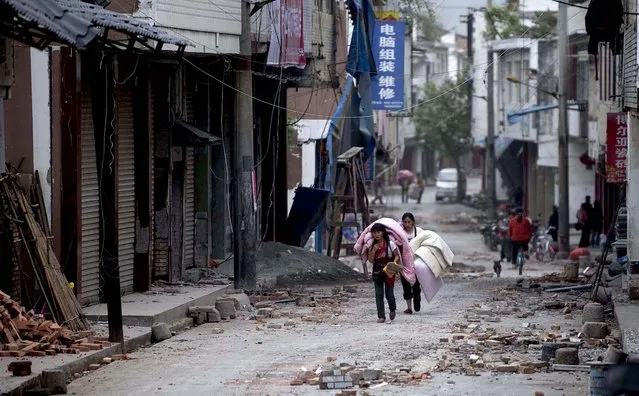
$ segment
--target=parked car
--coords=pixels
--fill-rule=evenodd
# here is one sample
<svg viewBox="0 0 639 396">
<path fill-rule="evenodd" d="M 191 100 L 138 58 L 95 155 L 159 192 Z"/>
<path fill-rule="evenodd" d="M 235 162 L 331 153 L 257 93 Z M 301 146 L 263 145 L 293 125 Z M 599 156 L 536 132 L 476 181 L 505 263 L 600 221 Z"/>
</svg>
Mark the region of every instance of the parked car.
<svg viewBox="0 0 639 396">
<path fill-rule="evenodd" d="M 443 201 L 444 199 L 455 200 L 457 196 L 458 178 L 457 170 L 453 168 L 444 168 L 439 171 L 436 182 L 436 191 L 435 195 L 436 201 Z"/>
</svg>

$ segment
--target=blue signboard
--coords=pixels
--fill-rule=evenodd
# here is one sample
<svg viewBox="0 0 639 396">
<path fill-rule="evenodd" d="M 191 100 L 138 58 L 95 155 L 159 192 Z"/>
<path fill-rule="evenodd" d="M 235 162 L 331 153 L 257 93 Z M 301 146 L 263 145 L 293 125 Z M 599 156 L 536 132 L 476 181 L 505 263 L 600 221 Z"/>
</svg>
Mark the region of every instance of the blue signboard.
<svg viewBox="0 0 639 396">
<path fill-rule="evenodd" d="M 399 21 L 391 21 L 377 20 L 375 26 L 373 46 L 373 53 L 377 67 L 378 75 L 372 80 L 372 99 L 373 109 L 378 110 L 382 110 L 399 111 L 404 109 L 404 63 L 405 49 L 404 45 L 405 37 L 405 22 Z"/>
</svg>

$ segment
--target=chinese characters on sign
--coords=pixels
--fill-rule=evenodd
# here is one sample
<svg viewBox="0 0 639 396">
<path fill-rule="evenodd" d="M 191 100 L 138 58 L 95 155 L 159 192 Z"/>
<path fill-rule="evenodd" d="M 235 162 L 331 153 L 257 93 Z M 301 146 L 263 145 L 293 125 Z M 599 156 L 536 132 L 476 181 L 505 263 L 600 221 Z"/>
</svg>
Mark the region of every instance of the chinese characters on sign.
<svg viewBox="0 0 639 396">
<path fill-rule="evenodd" d="M 372 96 L 373 109 L 378 110 L 391 110 L 398 111 L 404 109 L 404 49 L 405 23 L 398 21 L 389 21 L 377 20 L 375 27 L 373 47 L 373 52 L 377 66 L 378 74 L 372 84 L 373 89 Z"/>
<path fill-rule="evenodd" d="M 269 5 L 269 18 L 272 22 L 271 38 L 267 60 L 267 64 L 285 67 L 295 66 L 296 67 L 305 68 L 306 62 L 304 44 L 303 5 L 303 0 L 276 0 Z"/>
<path fill-rule="evenodd" d="M 628 140 L 627 117 L 627 113 L 608 113 L 607 120 L 607 127 L 606 134 L 607 138 L 606 157 L 606 181 L 610 183 L 621 183 L 626 181 L 627 154 Z"/>
</svg>

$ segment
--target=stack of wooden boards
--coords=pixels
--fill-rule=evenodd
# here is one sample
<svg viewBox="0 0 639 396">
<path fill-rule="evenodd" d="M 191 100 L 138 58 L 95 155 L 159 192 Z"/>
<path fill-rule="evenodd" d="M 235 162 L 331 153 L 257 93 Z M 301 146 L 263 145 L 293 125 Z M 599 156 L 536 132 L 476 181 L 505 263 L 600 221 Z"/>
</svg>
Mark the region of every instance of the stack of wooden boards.
<svg viewBox="0 0 639 396">
<path fill-rule="evenodd" d="M 89 324 L 84 315 L 81 307 L 60 267 L 59 263 L 53 251 L 45 215 L 41 204 L 32 204 L 27 197 L 25 190 L 18 181 L 18 175 L 9 173 L 0 176 L 0 226 L 7 230 L 11 230 L 10 261 L 21 263 L 27 261 L 31 264 L 38 285 L 43 294 L 44 300 L 54 320 L 58 323 L 64 323 L 70 330 L 79 331 L 89 329 Z M 39 189 L 29 188 L 30 195 L 41 196 Z M 40 198 L 35 202 L 43 202 Z M 40 179 L 36 175 L 36 182 Z"/>
<path fill-rule="evenodd" d="M 0 290 L 0 357 L 13 357 L 54 355 L 58 353 L 70 353 L 74 354 L 94 350 L 99 350 L 110 345 L 106 338 L 95 337 L 93 332 L 84 330 L 80 331 L 73 331 L 50 320 L 45 320 L 42 315 L 37 315 L 32 311 L 28 311 Z"/>
</svg>

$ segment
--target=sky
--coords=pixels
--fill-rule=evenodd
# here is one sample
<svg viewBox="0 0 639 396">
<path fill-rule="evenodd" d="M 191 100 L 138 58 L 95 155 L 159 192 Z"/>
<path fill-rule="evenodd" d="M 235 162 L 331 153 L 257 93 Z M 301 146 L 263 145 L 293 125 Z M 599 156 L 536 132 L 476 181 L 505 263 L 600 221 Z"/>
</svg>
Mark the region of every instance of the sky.
<svg viewBox="0 0 639 396">
<path fill-rule="evenodd" d="M 466 35 L 466 25 L 460 22 L 460 16 L 464 14 L 468 14 L 468 7 L 478 8 L 485 7 L 488 2 L 480 0 L 431 0 L 432 8 L 439 14 L 440 20 L 446 29 L 451 29 L 455 28 L 458 33 Z M 557 10 L 557 3 L 551 0 L 520 0 L 522 7 L 527 10 L 538 10 L 542 11 L 548 9 Z M 495 5 L 504 3 L 504 1 L 494 0 L 493 3 Z"/>
</svg>

